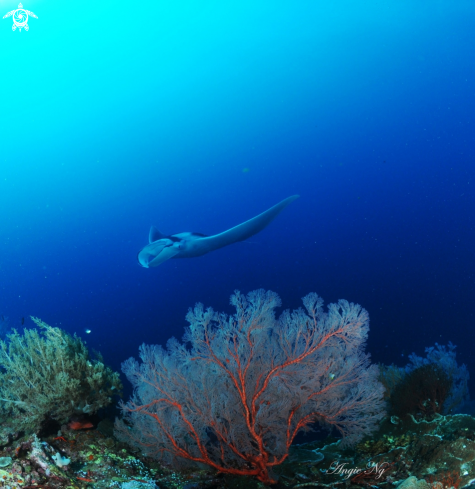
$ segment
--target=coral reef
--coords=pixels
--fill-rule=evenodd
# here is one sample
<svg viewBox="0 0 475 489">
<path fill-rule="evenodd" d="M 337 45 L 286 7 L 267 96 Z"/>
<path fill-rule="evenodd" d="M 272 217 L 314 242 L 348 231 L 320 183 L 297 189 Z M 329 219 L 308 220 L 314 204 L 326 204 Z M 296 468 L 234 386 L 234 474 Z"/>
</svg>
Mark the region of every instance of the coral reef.
<svg viewBox="0 0 475 489">
<path fill-rule="evenodd" d="M 433 420 L 417 422 L 413 417 L 407 417 L 404 423 L 392 424 L 388 418 L 382 423 L 380 431 L 354 448 L 342 447 L 341 441 L 330 437 L 323 440 L 290 447 L 289 457 L 277 469 L 279 480 L 276 489 L 327 488 L 335 489 L 377 487 L 381 489 L 407 488 L 443 489 L 468 487 L 475 482 L 475 420 L 467 415 L 439 416 Z M 177 472 L 162 466 L 155 460 L 130 452 L 128 447 L 112 437 L 110 422 L 103 420 L 96 429 L 74 431 L 63 425 L 60 432 L 42 439 L 35 436 L 25 437 L 0 448 L 0 460 L 5 460 L 5 465 L 0 468 L 0 484 L 13 489 L 28 488 L 60 489 L 93 487 L 100 489 L 263 489 L 268 486 L 247 477 L 222 474 L 212 469 L 192 468 Z M 52 458 L 58 453 L 72 462 L 59 468 Z"/>
<path fill-rule="evenodd" d="M 101 358 L 92 358 L 84 342 L 79 338 L 71 335 L 60 329 L 49 326 L 37 318 L 31 318 L 40 329 L 25 329 L 23 335 L 14 330 L 5 341 L 0 340 L 0 421 L 9 426 L 11 432 L 24 431 L 28 433 L 38 432 L 46 421 L 53 420 L 63 424 L 73 415 L 94 413 L 111 402 L 114 395 L 120 394 L 122 387 L 118 374 L 104 365 Z"/>
</svg>

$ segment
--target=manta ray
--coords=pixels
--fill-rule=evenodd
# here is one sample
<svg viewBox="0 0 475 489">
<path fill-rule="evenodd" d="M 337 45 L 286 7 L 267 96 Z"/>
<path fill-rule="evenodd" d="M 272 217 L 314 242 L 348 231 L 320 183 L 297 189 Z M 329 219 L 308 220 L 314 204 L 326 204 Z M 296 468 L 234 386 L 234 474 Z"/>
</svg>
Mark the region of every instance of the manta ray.
<svg viewBox="0 0 475 489">
<path fill-rule="evenodd" d="M 300 196 L 294 195 L 287 198 L 255 217 L 219 234 L 208 236 L 199 233 L 185 232 L 168 236 L 161 233 L 155 226 L 151 227 L 149 234 L 149 243 L 138 254 L 138 261 L 141 266 L 147 268 L 155 267 L 172 258 L 186 258 L 197 257 L 237 242 L 243 241 L 260 232 L 271 223 L 283 209 Z"/>
</svg>

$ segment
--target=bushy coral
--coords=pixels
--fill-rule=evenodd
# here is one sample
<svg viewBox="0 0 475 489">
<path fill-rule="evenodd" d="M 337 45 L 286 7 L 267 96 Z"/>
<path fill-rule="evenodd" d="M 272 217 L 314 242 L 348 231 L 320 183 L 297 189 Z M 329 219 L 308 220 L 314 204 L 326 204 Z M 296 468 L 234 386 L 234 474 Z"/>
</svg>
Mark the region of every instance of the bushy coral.
<svg viewBox="0 0 475 489">
<path fill-rule="evenodd" d="M 9 418 L 9 423 L 15 431 L 37 432 L 45 420 L 55 420 L 61 423 L 66 422 L 73 415 L 82 413 L 91 414 L 110 403 L 114 395 L 120 394 L 122 387 L 118 374 L 104 365 L 100 356 L 92 358 L 85 343 L 78 337 L 70 335 L 61 329 L 52 327 L 37 318 L 31 317 L 39 329 L 25 329 L 22 336 L 15 330 L 7 336 L 6 341 L 0 340 L 0 418 Z"/>
<path fill-rule="evenodd" d="M 425 365 L 438 365 L 452 381 L 452 386 L 443 406 L 442 410 L 443 414 L 448 414 L 465 402 L 469 400 L 469 392 L 468 388 L 469 372 L 464 364 L 458 365 L 455 352 L 456 346 L 449 342 L 447 346 L 436 343 L 434 347 L 429 347 L 425 349 L 426 355 L 425 359 L 413 353 L 409 357 L 410 362 L 405 368 L 406 372 L 409 373 Z"/>
<path fill-rule="evenodd" d="M 401 368 L 394 365 L 388 366 L 380 365 L 380 374 L 379 379 L 386 388 L 385 398 L 389 398 L 390 411 L 399 416 L 411 414 L 421 417 L 430 417 L 436 414 L 449 414 L 469 400 L 468 384 L 469 374 L 465 365 L 458 365 L 455 352 L 456 346 L 449 342 L 447 346 L 436 343 L 434 347 L 425 348 L 426 357 L 421 357 L 413 353 L 409 356 L 410 363 Z"/>
<path fill-rule="evenodd" d="M 452 377 L 447 374 L 440 365 L 433 363 L 429 363 L 420 366 L 408 373 L 398 385 L 394 389 L 390 398 L 390 403 L 392 408 L 392 412 L 398 416 L 403 416 L 408 414 L 412 414 L 417 418 L 431 418 L 435 415 L 444 413 L 444 405 L 451 391 L 453 383 Z"/>
</svg>

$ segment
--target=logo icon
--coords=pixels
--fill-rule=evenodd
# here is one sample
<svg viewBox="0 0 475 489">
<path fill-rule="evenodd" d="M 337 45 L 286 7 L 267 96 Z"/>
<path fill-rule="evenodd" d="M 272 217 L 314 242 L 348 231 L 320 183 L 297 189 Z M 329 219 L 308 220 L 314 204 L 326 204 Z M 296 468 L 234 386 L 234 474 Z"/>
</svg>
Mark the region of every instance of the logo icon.
<svg viewBox="0 0 475 489">
<path fill-rule="evenodd" d="M 13 16 L 13 21 L 12 30 L 15 31 L 18 27 L 21 32 L 22 27 L 27 31 L 29 30 L 28 21 L 29 16 L 33 17 L 37 19 L 38 18 L 33 12 L 23 9 L 22 3 L 19 3 L 18 8 L 7 13 L 3 18 L 4 19 L 8 17 Z"/>
</svg>

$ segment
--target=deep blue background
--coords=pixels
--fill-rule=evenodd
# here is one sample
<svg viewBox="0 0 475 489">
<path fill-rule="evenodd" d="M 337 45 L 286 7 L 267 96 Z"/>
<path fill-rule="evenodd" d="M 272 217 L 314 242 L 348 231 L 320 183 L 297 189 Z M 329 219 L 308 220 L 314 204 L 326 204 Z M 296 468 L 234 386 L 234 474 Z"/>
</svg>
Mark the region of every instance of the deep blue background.
<svg viewBox="0 0 475 489">
<path fill-rule="evenodd" d="M 54 0 L 25 0 L 24 7 L 39 16 L 29 21 L 30 31 L 11 32 L 12 17 L 0 21 L 1 102 L 0 116 L 0 314 L 9 317 L 11 326 L 20 327 L 21 318 L 33 315 L 85 338 L 116 369 L 144 343 L 163 343 L 172 335 L 182 337 L 187 309 L 197 301 L 231 313 L 228 301 L 233 290 L 272 289 L 280 294 L 285 308 L 299 307 L 301 297 L 314 290 L 328 302 L 343 298 L 362 304 L 371 314 L 369 349 L 375 361 L 405 365 L 407 353 L 450 340 L 458 346 L 458 357 L 474 374 L 475 210 L 475 28 L 475 4 L 470 1 L 289 1 L 233 2 L 209 1 L 151 2 L 134 8 L 129 2 L 61 2 Z M 192 230 L 213 235 L 252 217 L 295 192 L 301 195 L 267 230 L 251 239 L 197 259 L 170 261 L 153 270 L 139 267 L 135 255 L 146 242 L 150 224 L 169 234 Z M 3 14 L 17 7 L 16 1 L 0 0 Z"/>
</svg>

